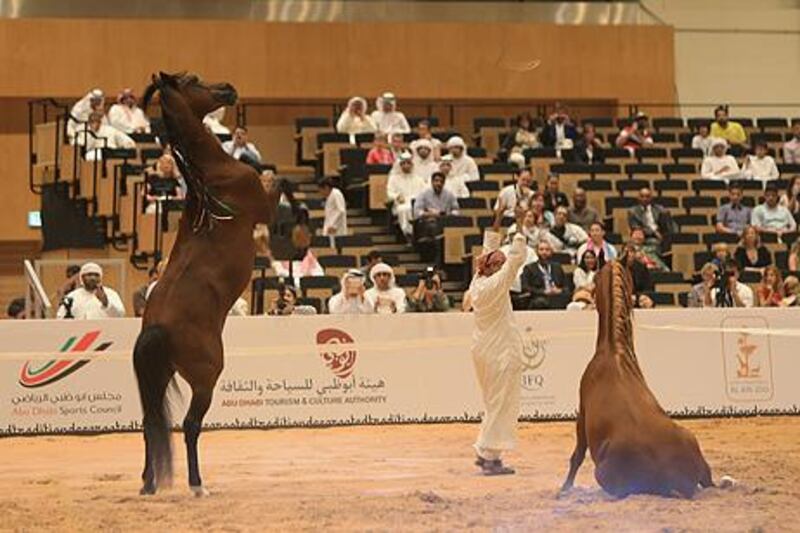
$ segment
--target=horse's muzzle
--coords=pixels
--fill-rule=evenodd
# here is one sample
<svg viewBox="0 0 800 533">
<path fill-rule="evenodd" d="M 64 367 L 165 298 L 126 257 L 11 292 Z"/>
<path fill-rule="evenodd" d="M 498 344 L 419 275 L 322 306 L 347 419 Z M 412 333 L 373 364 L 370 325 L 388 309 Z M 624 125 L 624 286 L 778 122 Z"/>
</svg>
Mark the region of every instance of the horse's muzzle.
<svg viewBox="0 0 800 533">
<path fill-rule="evenodd" d="M 238 94 L 235 88 L 230 83 L 224 83 L 216 86 L 215 85 L 214 92 L 215 99 L 223 105 L 235 105 L 238 99 Z"/>
</svg>

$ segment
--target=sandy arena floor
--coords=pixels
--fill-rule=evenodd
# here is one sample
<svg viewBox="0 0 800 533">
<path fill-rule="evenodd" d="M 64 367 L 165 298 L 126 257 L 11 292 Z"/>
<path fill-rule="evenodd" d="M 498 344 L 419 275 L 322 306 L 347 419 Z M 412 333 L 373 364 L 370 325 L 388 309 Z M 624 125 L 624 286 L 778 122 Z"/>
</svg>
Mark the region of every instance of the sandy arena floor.
<svg viewBox="0 0 800 533">
<path fill-rule="evenodd" d="M 696 432 L 717 479 L 723 474 L 733 475 L 740 483 L 730 490 L 710 489 L 692 501 L 639 496 L 613 502 L 599 490 L 593 478 L 593 465 L 588 460 L 580 473 L 575 491 L 563 501 L 554 498 L 564 474 L 574 441 L 572 423 L 524 424 L 518 449 L 508 460 L 519 470 L 516 476 L 489 479 L 476 475 L 470 444 L 475 435 L 476 425 L 440 425 L 343 428 L 315 430 L 223 431 L 205 433 L 200 442 L 206 483 L 213 495 L 204 499 L 193 498 L 186 487 L 182 442 L 176 434 L 177 486 L 154 497 L 138 497 L 142 447 L 139 434 L 80 437 L 9 438 L 0 440 L 0 530 L 116 531 L 369 530 L 488 530 L 511 531 L 543 530 L 718 531 L 784 531 L 800 529 L 800 418 L 764 418 L 760 419 L 690 421 L 685 424 Z"/>
</svg>

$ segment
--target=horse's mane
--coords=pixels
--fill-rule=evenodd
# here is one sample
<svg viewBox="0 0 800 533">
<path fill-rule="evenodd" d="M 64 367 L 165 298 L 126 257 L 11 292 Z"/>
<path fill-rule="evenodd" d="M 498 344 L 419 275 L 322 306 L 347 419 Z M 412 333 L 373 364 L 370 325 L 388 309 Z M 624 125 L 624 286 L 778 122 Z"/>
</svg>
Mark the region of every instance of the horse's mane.
<svg viewBox="0 0 800 533">
<path fill-rule="evenodd" d="M 606 332 L 601 331 L 597 332 L 600 339 L 606 333 L 606 339 L 610 344 L 610 351 L 622 366 L 629 369 L 633 374 L 644 379 L 634 351 L 632 317 L 633 312 L 632 293 L 632 280 L 629 270 L 619 261 L 611 261 L 598 274 L 597 292 L 596 297 L 598 313 L 600 314 L 600 328 L 607 328 Z"/>
</svg>

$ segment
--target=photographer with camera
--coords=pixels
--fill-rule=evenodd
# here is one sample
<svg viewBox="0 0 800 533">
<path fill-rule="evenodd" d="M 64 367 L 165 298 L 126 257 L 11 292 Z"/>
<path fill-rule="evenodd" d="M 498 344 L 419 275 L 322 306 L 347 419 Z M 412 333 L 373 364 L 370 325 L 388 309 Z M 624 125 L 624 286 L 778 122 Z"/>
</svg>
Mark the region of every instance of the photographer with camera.
<svg viewBox="0 0 800 533">
<path fill-rule="evenodd" d="M 297 296 L 295 287 L 291 285 L 287 285 L 282 279 L 278 286 L 278 296 L 273 302 L 268 315 L 275 316 L 302 315 L 316 314 L 316 310 L 313 306 L 307 305 L 297 305 Z"/>
<path fill-rule="evenodd" d="M 712 288 L 704 293 L 704 307 L 753 307 L 754 303 L 754 298 L 753 291 L 746 285 L 738 281 L 739 277 L 739 268 L 736 262 L 732 260 L 729 260 L 724 263 L 721 273 L 718 272 Z"/>
<path fill-rule="evenodd" d="M 121 299 L 117 292 L 110 288 L 103 286 L 102 282 L 103 270 L 97 263 L 90 262 L 83 264 L 79 272 L 80 286 L 63 297 L 56 318 L 97 319 L 121 317 L 125 317 L 125 310 Z"/>
<path fill-rule="evenodd" d="M 441 277 L 438 271 L 433 267 L 428 267 L 420 278 L 417 288 L 409 298 L 408 305 L 409 312 L 447 312 L 451 307 L 449 298 L 442 289 Z"/>
</svg>

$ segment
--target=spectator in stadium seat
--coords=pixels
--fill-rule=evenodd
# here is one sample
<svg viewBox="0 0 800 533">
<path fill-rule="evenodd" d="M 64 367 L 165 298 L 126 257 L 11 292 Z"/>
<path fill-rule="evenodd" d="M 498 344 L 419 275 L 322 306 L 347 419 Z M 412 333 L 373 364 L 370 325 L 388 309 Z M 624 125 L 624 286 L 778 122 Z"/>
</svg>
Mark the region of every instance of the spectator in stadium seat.
<svg viewBox="0 0 800 533">
<path fill-rule="evenodd" d="M 397 101 L 395 95 L 390 92 L 386 92 L 377 98 L 376 103 L 376 109 L 372 112 L 371 117 L 378 131 L 385 133 L 390 135 L 394 133 L 411 133 L 411 128 L 404 114 L 397 110 Z"/>
<path fill-rule="evenodd" d="M 349 99 L 347 106 L 341 113 L 336 125 L 337 132 L 352 135 L 375 132 L 377 128 L 371 116 L 367 115 L 367 103 L 365 99 L 359 96 L 356 96 Z"/>
<path fill-rule="evenodd" d="M 728 244 L 724 242 L 717 242 L 712 245 L 711 250 L 712 256 L 711 263 L 715 265 L 720 271 L 723 266 L 732 256 Z"/>
<path fill-rule="evenodd" d="M 88 92 L 86 95 L 73 105 L 70 112 L 70 118 L 67 123 L 67 135 L 70 142 L 74 143 L 77 132 L 84 129 L 84 124 L 88 122 L 90 115 L 98 112 L 102 117 L 103 122 L 108 123 L 105 117 L 104 100 L 104 92 L 97 87 Z"/>
<path fill-rule="evenodd" d="M 568 221 L 581 227 L 588 232 L 593 223 L 600 221 L 600 215 L 594 208 L 588 205 L 586 192 L 583 188 L 577 187 L 573 193 L 572 206 L 569 207 L 568 214 Z"/>
<path fill-rule="evenodd" d="M 699 124 L 697 133 L 693 137 L 691 143 L 691 148 L 702 151 L 703 156 L 709 156 L 711 153 L 713 139 L 710 135 L 710 126 L 707 124 Z"/>
<path fill-rule="evenodd" d="M 759 180 L 764 182 L 777 179 L 780 177 L 779 171 L 773 157 L 768 154 L 768 145 L 766 141 L 758 141 L 754 143 L 754 154 L 747 155 L 742 167 L 742 173 L 745 178 L 750 179 Z"/>
<path fill-rule="evenodd" d="M 137 106 L 137 99 L 130 88 L 126 88 L 117 96 L 117 103 L 111 106 L 108 113 L 108 118 L 110 125 L 127 134 L 138 133 L 150 133 L 150 125 L 149 121 L 142 110 Z"/>
<path fill-rule="evenodd" d="M 783 152 L 783 162 L 787 164 L 800 164 L 800 119 L 792 119 L 792 131 L 793 137 L 788 141 L 784 143 L 782 148 Z"/>
<path fill-rule="evenodd" d="M 710 293 L 716 281 L 719 268 L 714 264 L 710 262 L 703 265 L 700 271 L 701 281 L 693 286 L 687 297 L 687 307 L 694 308 L 702 308 L 706 299 L 710 297 Z"/>
<path fill-rule="evenodd" d="M 744 128 L 737 122 L 728 120 L 728 109 L 724 106 L 720 106 L 715 109 L 715 121 L 712 123 L 710 133 L 712 137 L 725 139 L 729 145 L 745 145 L 747 138 Z"/>
<path fill-rule="evenodd" d="M 26 303 L 24 297 L 14 298 L 7 306 L 7 319 L 26 319 L 26 309 L 25 311 Z"/>
<path fill-rule="evenodd" d="M 325 215 L 323 225 L 322 234 L 331 237 L 331 246 L 335 247 L 335 237 L 347 235 L 348 231 L 347 224 L 347 207 L 344 195 L 335 185 L 331 178 L 325 178 L 320 183 L 320 191 L 325 199 L 324 210 Z"/>
<path fill-rule="evenodd" d="M 575 310 L 592 310 L 596 308 L 596 304 L 594 296 L 594 290 L 586 288 L 576 288 L 572 296 L 571 302 L 567 305 L 566 310 L 570 311 Z"/>
<path fill-rule="evenodd" d="M 449 298 L 442 288 L 441 278 L 439 273 L 434 269 L 430 271 L 429 277 L 421 277 L 416 289 L 408 299 L 408 312 L 446 312 L 452 307 Z"/>
<path fill-rule="evenodd" d="M 449 215 L 458 215 L 459 209 L 457 198 L 450 192 L 445 189 L 445 175 L 441 172 L 437 172 L 432 175 L 431 182 L 431 186 L 418 196 L 414 206 L 414 219 L 435 217 L 436 218 Z"/>
<path fill-rule="evenodd" d="M 797 226 L 795 219 L 786 207 L 779 205 L 778 200 L 778 192 L 777 188 L 774 184 L 768 183 L 765 189 L 765 201 L 753 209 L 751 217 L 751 224 L 761 233 L 773 233 L 780 236 L 784 233 L 794 231 Z"/>
<path fill-rule="evenodd" d="M 515 223 L 508 228 L 508 235 L 513 236 L 517 231 L 522 231 L 526 237 L 528 246 L 535 248 L 538 244 L 539 240 L 546 239 L 546 234 L 549 228 L 553 226 L 554 222 L 554 216 L 552 212 L 544 210 L 544 201 L 542 193 L 536 192 L 532 197 L 530 209 L 526 210 L 519 209 L 515 211 Z"/>
<path fill-rule="evenodd" d="M 459 136 L 454 136 L 447 140 L 446 146 L 448 150 L 448 154 L 452 157 L 452 174 L 461 178 L 465 182 L 471 182 L 480 180 L 480 175 L 478 167 L 473 158 L 467 154 L 467 148 L 463 139 Z"/>
<path fill-rule="evenodd" d="M 645 263 L 645 258 L 641 248 L 629 241 L 624 248 L 622 253 L 620 254 L 619 261 L 626 265 L 631 275 L 633 283 L 632 289 L 633 293 L 632 298 L 634 306 L 637 308 L 649 309 L 654 307 L 654 303 L 647 293 L 653 291 L 654 287 L 649 269 Z"/>
<path fill-rule="evenodd" d="M 649 127 L 649 118 L 644 112 L 638 112 L 628 126 L 622 128 L 615 141 L 617 147 L 626 149 L 633 155 L 639 148 L 653 145 L 653 139 Z"/>
<path fill-rule="evenodd" d="M 451 193 L 457 198 L 466 198 L 470 197 L 470 191 L 465 182 L 463 175 L 459 175 L 453 172 L 453 159 L 450 154 L 446 154 L 441 159 L 439 166 L 439 172 L 445 176 L 445 189 Z"/>
<path fill-rule="evenodd" d="M 784 280 L 783 289 L 785 296 L 781 303 L 781 307 L 793 307 L 800 306 L 800 280 L 795 275 L 790 275 Z"/>
<path fill-rule="evenodd" d="M 557 207 L 569 207 L 569 200 L 566 194 L 560 190 L 560 180 L 558 174 L 550 174 L 548 177 L 544 194 L 545 209 L 549 211 L 555 211 Z"/>
<path fill-rule="evenodd" d="M 416 173 L 412 155 L 406 151 L 400 157 L 397 165 L 389 174 L 387 185 L 387 197 L 391 204 L 392 213 L 397 217 L 398 224 L 404 236 L 410 241 L 413 236 L 413 228 L 412 224 L 413 218 L 412 203 L 427 187 L 424 179 Z"/>
<path fill-rule="evenodd" d="M 400 155 L 407 151 L 403 134 L 399 133 L 392 133 L 389 138 L 390 142 L 389 147 L 393 154 L 394 160 L 396 162 Z"/>
<path fill-rule="evenodd" d="M 366 289 L 364 281 L 364 274 L 360 271 L 356 269 L 351 269 L 342 276 L 341 285 L 341 290 L 330 298 L 328 302 L 328 309 L 330 314 L 370 314 L 374 313 L 374 309 L 366 300 L 365 295 Z"/>
<path fill-rule="evenodd" d="M 575 144 L 571 153 L 571 161 L 576 163 L 593 164 L 603 164 L 605 161 L 605 153 L 603 143 L 597 138 L 594 124 L 586 122 L 583 126 L 583 130 L 581 138 Z"/>
<path fill-rule="evenodd" d="M 371 250 L 366 257 L 366 265 L 363 265 L 360 270 L 364 277 L 364 283 L 367 288 L 371 288 L 372 284 L 370 277 L 370 271 L 376 264 L 384 262 L 381 252 L 377 250 Z"/>
<path fill-rule="evenodd" d="M 648 270 L 662 272 L 669 270 L 666 264 L 660 254 L 658 245 L 652 241 L 648 243 L 646 239 L 643 227 L 635 227 L 631 229 L 630 242 L 636 246 L 640 253 L 640 260 L 647 266 Z"/>
<path fill-rule="evenodd" d="M 756 291 L 757 306 L 761 307 L 779 307 L 784 298 L 783 287 L 783 280 L 780 272 L 778 268 L 772 265 L 765 268 L 763 273 L 762 280 Z"/>
<path fill-rule="evenodd" d="M 787 208 L 797 223 L 800 223 L 800 175 L 795 175 L 790 179 L 785 192 L 781 196 L 780 201 L 780 205 Z"/>
<path fill-rule="evenodd" d="M 747 226 L 743 231 L 740 242 L 734 253 L 734 258 L 741 272 L 747 270 L 762 272 L 764 268 L 772 263 L 771 255 L 768 249 L 761 244 L 761 240 L 758 231 L 752 226 Z"/>
<path fill-rule="evenodd" d="M 204 125 L 213 135 L 228 135 L 231 133 L 229 128 L 222 124 L 225 113 L 225 108 L 223 105 L 205 116 L 203 120 Z"/>
<path fill-rule="evenodd" d="M 222 143 L 223 150 L 235 159 L 251 164 L 260 164 L 262 160 L 261 154 L 253 143 L 249 141 L 247 128 L 243 126 L 238 126 L 234 131 L 232 139 Z"/>
<path fill-rule="evenodd" d="M 142 317 L 145 309 L 148 291 L 149 286 L 157 281 L 159 276 L 159 270 L 157 266 L 152 266 L 148 272 L 148 281 L 134 292 L 132 296 L 134 315 L 136 317 Z"/>
<path fill-rule="evenodd" d="M 79 287 L 80 287 L 80 265 L 74 264 L 69 264 L 65 270 L 65 278 L 63 282 L 56 292 L 54 300 L 56 304 L 60 304 L 64 296 Z"/>
<path fill-rule="evenodd" d="M 114 149 L 133 149 L 137 146 L 129 136 L 105 123 L 105 117 L 101 113 L 97 112 L 91 114 L 87 122 L 88 130 L 80 130 L 76 133 L 75 137 L 77 145 L 85 147 L 85 159 L 89 161 L 102 160 L 103 154 L 103 148 Z"/>
<path fill-rule="evenodd" d="M 387 134 L 380 132 L 375 134 L 372 146 L 367 154 L 366 161 L 366 165 L 392 165 L 394 161 L 394 152 L 387 147 L 388 138 Z"/>
<path fill-rule="evenodd" d="M 579 247 L 586 243 L 588 239 L 588 235 L 580 226 L 568 222 L 568 210 L 565 206 L 560 206 L 555 209 L 554 216 L 554 222 L 552 226 L 546 234 L 546 236 L 552 247 L 554 252 L 561 253 L 567 253 L 574 259 Z"/>
<path fill-rule="evenodd" d="M 516 219 L 516 208 L 527 210 L 530 206 L 534 193 L 533 187 L 534 181 L 530 169 L 524 168 L 515 172 L 516 183 L 504 187 L 500 192 L 494 206 L 494 210 L 501 204 L 505 207 L 504 218 Z"/>
<path fill-rule="evenodd" d="M 722 281 L 719 283 L 727 283 L 726 290 L 719 294 L 719 288 L 716 283 L 709 293 L 705 295 L 704 303 L 704 307 L 753 307 L 754 303 L 754 295 L 752 289 L 739 281 L 739 268 L 735 261 L 731 260 L 725 264 L 722 273 Z"/>
<path fill-rule="evenodd" d="M 794 242 L 791 247 L 789 252 L 788 261 L 788 267 L 789 271 L 796 272 L 800 271 L 800 236 Z"/>
<path fill-rule="evenodd" d="M 724 139 L 718 138 L 712 140 L 711 154 L 703 158 L 701 169 L 701 177 L 704 179 L 726 180 L 740 177 L 740 170 L 735 158 L 732 155 L 726 154 L 727 148 L 727 143 Z"/>
<path fill-rule="evenodd" d="M 515 125 L 508 134 L 505 139 L 502 149 L 508 153 L 515 151 L 523 152 L 528 149 L 539 148 L 541 145 L 535 123 L 533 118 L 529 112 L 518 114 L 514 122 Z"/>
<path fill-rule="evenodd" d="M 602 268 L 606 262 L 611 261 L 617 258 L 617 253 L 616 248 L 605 240 L 605 232 L 603 224 L 599 220 L 591 223 L 588 234 L 590 238 L 578 249 L 577 256 L 582 257 L 588 251 L 592 251 L 597 259 L 598 268 Z"/>
<path fill-rule="evenodd" d="M 416 148 L 419 143 L 427 141 L 430 144 L 431 156 L 434 161 L 438 161 L 441 156 L 441 152 L 442 142 L 437 138 L 433 136 L 429 121 L 422 119 L 417 124 L 417 130 L 416 130 L 418 138 L 410 143 L 410 149 L 412 153 L 416 153 Z"/>
<path fill-rule="evenodd" d="M 156 162 L 155 167 L 146 171 L 146 185 L 144 191 L 145 196 L 144 201 L 144 212 L 150 214 L 156 213 L 157 202 L 164 200 L 166 195 L 173 199 L 184 199 L 186 192 L 186 184 L 179 172 L 173 156 L 168 153 L 164 153 Z"/>
<path fill-rule="evenodd" d="M 659 244 L 664 250 L 671 236 L 678 230 L 668 210 L 656 204 L 652 204 L 652 190 L 648 187 L 644 187 L 639 192 L 639 204 L 632 207 L 628 210 L 627 218 L 630 229 L 641 228 L 644 232 L 645 237 L 647 242 Z"/>
<path fill-rule="evenodd" d="M 523 270 L 521 281 L 522 292 L 531 295 L 531 308 L 542 309 L 549 307 L 547 297 L 564 293 L 566 279 L 561 265 L 551 260 L 553 252 L 551 245 L 546 239 L 540 239 L 536 251 L 538 259 L 535 263 L 527 265 Z"/>
<path fill-rule="evenodd" d="M 65 296 L 58 309 L 57 318 L 96 319 L 124 317 L 125 311 L 122 301 L 116 291 L 103 285 L 102 281 L 103 273 L 102 269 L 97 263 L 89 262 L 82 265 L 79 275 L 82 285 Z"/>
<path fill-rule="evenodd" d="M 741 185 L 734 182 L 729 185 L 729 202 L 721 205 L 717 211 L 715 228 L 717 233 L 741 235 L 744 228 L 750 224 L 751 216 L 751 208 L 742 204 L 743 191 Z"/>
<path fill-rule="evenodd" d="M 539 137 L 540 141 L 544 146 L 555 148 L 559 150 L 571 149 L 578 138 L 578 132 L 571 120 L 564 106 L 559 103 L 556 103 L 554 112 L 548 118 L 547 123 L 544 127 Z"/>
<path fill-rule="evenodd" d="M 374 287 L 367 290 L 364 295 L 366 302 L 377 314 L 387 314 L 402 313 L 406 312 L 406 295 L 404 290 L 395 285 L 395 277 L 392 267 L 385 263 L 378 263 L 371 269 L 370 276 Z"/>
<path fill-rule="evenodd" d="M 573 272 L 573 284 L 576 290 L 583 288 L 594 291 L 594 280 L 595 276 L 599 268 L 598 259 L 593 250 L 585 250 L 580 257 L 579 263 Z"/>
<path fill-rule="evenodd" d="M 439 170 L 439 165 L 434 155 L 434 145 L 427 139 L 417 139 L 411 143 L 409 147 L 413 156 L 413 161 L 415 173 L 421 177 L 425 181 L 426 186 L 430 184 L 430 178 L 433 173 Z"/>
</svg>

